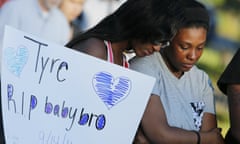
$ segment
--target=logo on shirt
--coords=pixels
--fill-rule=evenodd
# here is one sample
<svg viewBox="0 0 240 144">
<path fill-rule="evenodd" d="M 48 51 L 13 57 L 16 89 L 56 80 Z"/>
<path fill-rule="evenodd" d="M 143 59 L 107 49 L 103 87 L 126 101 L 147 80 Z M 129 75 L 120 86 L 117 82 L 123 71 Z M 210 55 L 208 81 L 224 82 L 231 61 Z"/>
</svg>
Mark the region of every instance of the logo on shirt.
<svg viewBox="0 0 240 144">
<path fill-rule="evenodd" d="M 200 128 L 202 124 L 203 110 L 205 106 L 205 103 L 203 102 L 193 102 L 189 103 L 191 104 L 193 115 L 194 124 L 197 130 L 200 130 Z"/>
</svg>

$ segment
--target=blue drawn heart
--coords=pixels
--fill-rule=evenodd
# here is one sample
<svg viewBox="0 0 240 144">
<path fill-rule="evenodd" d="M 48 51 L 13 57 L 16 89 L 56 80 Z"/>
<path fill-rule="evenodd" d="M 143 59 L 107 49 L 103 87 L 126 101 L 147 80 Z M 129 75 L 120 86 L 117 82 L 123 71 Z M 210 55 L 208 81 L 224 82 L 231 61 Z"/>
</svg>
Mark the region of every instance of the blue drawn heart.
<svg viewBox="0 0 240 144">
<path fill-rule="evenodd" d="M 9 48 L 5 49 L 4 54 L 4 59 L 5 59 L 8 70 L 15 75 L 15 76 L 20 77 L 20 75 L 24 67 L 27 62 L 29 54 L 28 49 L 24 46 L 20 46 L 17 48 L 7 47 Z"/>
<path fill-rule="evenodd" d="M 126 77 L 119 77 L 115 79 L 114 79 L 112 75 L 106 72 L 100 72 L 96 74 L 93 79 L 93 85 L 94 89 L 97 94 L 105 104 L 109 110 L 111 108 L 121 101 L 127 97 L 130 91 L 131 87 L 131 81 Z"/>
</svg>

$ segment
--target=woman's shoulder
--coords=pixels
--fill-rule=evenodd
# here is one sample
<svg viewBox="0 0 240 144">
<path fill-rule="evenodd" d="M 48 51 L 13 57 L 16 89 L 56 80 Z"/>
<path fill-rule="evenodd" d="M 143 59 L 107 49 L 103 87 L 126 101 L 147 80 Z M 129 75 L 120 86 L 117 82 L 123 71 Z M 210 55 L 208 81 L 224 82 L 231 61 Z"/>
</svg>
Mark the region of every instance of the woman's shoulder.
<svg viewBox="0 0 240 144">
<path fill-rule="evenodd" d="M 135 64 L 148 63 L 149 65 L 149 62 L 153 63 L 159 59 L 159 57 L 160 53 L 158 52 L 154 52 L 153 54 L 141 57 L 136 56 L 131 59 L 130 58 L 130 62 L 129 60 L 130 64 Z"/>
<path fill-rule="evenodd" d="M 105 47 L 104 40 L 103 40 L 96 38 L 89 38 L 85 40 L 84 39 L 83 44 L 84 44 L 90 47 L 97 47 L 95 46 L 100 47 Z"/>
<path fill-rule="evenodd" d="M 90 38 L 88 39 L 79 41 L 71 48 L 81 52 L 94 56 L 99 58 L 104 59 L 106 60 L 107 56 L 107 51 L 106 46 L 103 40 L 96 38 Z"/>
<path fill-rule="evenodd" d="M 160 69 L 159 66 L 160 68 L 159 59 L 159 54 L 160 56 L 159 52 L 155 52 L 152 54 L 147 56 L 141 57 L 136 57 L 132 58 L 129 62 L 130 64 L 130 68 L 135 70 L 144 71 L 152 71 L 152 70 L 156 71 Z"/>
</svg>

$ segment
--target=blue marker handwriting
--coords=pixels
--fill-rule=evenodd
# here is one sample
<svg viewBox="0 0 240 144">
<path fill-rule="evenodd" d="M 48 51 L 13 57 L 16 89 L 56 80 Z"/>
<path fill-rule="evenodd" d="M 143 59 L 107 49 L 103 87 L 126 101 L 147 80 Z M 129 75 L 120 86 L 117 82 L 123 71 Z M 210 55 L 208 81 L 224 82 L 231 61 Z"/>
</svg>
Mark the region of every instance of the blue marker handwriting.
<svg viewBox="0 0 240 144">
<path fill-rule="evenodd" d="M 106 124 L 106 117 L 103 113 L 98 115 L 90 112 L 86 112 L 85 108 L 75 108 L 71 106 L 67 106 L 66 101 L 64 101 L 60 104 L 50 101 L 48 96 L 45 96 L 44 108 L 43 113 L 50 116 L 54 116 L 59 118 L 61 120 L 66 119 L 70 120 L 70 124 L 65 128 L 66 131 L 70 131 L 72 129 L 74 122 L 78 125 L 81 126 L 95 127 L 96 130 L 103 130 Z M 21 100 L 17 101 L 16 97 L 19 97 L 19 95 L 14 93 L 14 87 L 12 84 L 8 84 L 7 87 L 7 97 L 8 111 L 10 111 L 16 114 L 19 114 L 23 116 L 28 118 L 28 120 L 31 120 L 32 112 L 33 114 L 34 110 L 38 108 L 39 101 L 37 100 L 38 96 L 32 94 L 28 94 L 28 98 L 29 99 L 25 99 L 27 96 L 26 97 L 26 92 L 22 92 L 20 95 Z M 40 108 L 42 108 L 41 105 Z"/>
<path fill-rule="evenodd" d="M 16 76 L 19 77 L 20 77 L 21 73 L 27 62 L 28 61 L 29 53 L 28 49 L 23 45 L 21 45 L 17 48 L 8 47 L 8 48 L 4 50 L 4 57 L 6 60 L 7 69 Z"/>
<path fill-rule="evenodd" d="M 67 62 L 62 60 L 59 58 L 53 58 L 41 56 L 41 50 L 44 48 L 48 47 L 48 45 L 44 43 L 38 41 L 26 36 L 24 36 L 24 38 L 36 44 L 37 50 L 36 57 L 36 61 L 34 71 L 37 73 L 39 70 L 40 68 L 40 74 L 38 83 L 40 84 L 44 76 L 47 72 L 51 73 L 56 72 L 56 78 L 58 82 L 62 82 L 66 80 L 65 78 L 60 76 L 60 72 L 64 71 L 62 70 L 67 71 L 68 69 L 68 64 Z M 48 72 L 47 70 L 48 67 Z"/>
<path fill-rule="evenodd" d="M 39 133 L 39 138 L 40 144 L 72 144 L 73 142 L 68 138 L 66 133 L 65 132 L 64 136 L 57 135 L 50 131 L 49 132 L 41 131 Z"/>
<path fill-rule="evenodd" d="M 129 78 L 125 77 L 119 77 L 114 79 L 114 78 L 110 73 L 106 72 L 98 72 L 93 78 L 93 87 L 96 93 L 107 107 L 109 109 L 116 105 L 117 104 L 122 101 L 127 97 L 130 92 L 131 88 L 131 82 Z"/>
</svg>

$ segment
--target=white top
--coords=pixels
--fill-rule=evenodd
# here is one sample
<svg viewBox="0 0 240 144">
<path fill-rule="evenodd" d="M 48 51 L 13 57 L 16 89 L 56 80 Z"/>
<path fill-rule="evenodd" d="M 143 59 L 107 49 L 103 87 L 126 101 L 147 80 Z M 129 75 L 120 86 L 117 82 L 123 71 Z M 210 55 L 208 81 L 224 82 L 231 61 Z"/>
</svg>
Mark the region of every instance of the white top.
<svg viewBox="0 0 240 144">
<path fill-rule="evenodd" d="M 155 52 L 154 54 L 141 58 L 135 58 L 130 61 L 130 68 L 154 77 L 156 78 L 156 82 L 154 87 L 151 93 L 160 96 L 167 117 L 168 125 L 182 128 L 188 130 L 199 130 L 201 125 L 203 113 L 207 112 L 215 114 L 215 105 L 213 93 L 213 88 L 210 80 L 207 74 L 203 71 L 199 69 L 195 66 L 189 71 L 184 73 L 184 75 L 179 79 L 170 72 L 163 59 L 159 52 Z"/>
<path fill-rule="evenodd" d="M 23 31 L 40 37 L 45 39 L 62 45 L 66 44 L 69 40 L 69 38 L 70 28 L 66 19 L 62 12 L 58 9 L 56 8 L 47 13 L 42 11 L 38 2 L 38 0 L 11 0 L 6 3 L 6 5 L 5 3 L 1 9 L 0 16 L 0 41 L 2 41 L 3 37 L 3 33 L 4 27 L 5 25 L 9 25 L 15 28 Z"/>
</svg>

